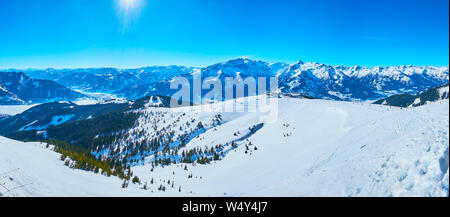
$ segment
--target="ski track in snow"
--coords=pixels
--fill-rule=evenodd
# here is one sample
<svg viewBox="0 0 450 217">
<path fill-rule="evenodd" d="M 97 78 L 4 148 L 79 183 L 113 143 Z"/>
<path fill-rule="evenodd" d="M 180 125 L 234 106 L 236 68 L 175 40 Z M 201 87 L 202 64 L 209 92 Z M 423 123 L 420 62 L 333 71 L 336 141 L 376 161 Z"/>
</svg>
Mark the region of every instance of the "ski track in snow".
<svg viewBox="0 0 450 217">
<path fill-rule="evenodd" d="M 449 196 L 449 190 L 449 101 L 434 102 L 420 107 L 403 109 L 388 106 L 360 103 L 282 98 L 279 102 L 279 117 L 275 123 L 264 123 L 264 126 L 242 141 L 232 134 L 238 131 L 242 137 L 249 132 L 248 128 L 261 123 L 257 113 L 221 113 L 224 120 L 222 124 L 208 130 L 194 138 L 181 150 L 214 145 L 237 140 L 237 148 L 229 150 L 223 159 L 207 165 L 177 164 L 163 167 L 159 166 L 151 172 L 151 165 L 147 164 L 132 167 L 133 173 L 140 178 L 142 184 L 131 184 L 125 189 L 121 188 L 122 181 L 115 177 L 108 177 L 66 167 L 57 154 L 43 144 L 35 143 L 24 143 L 0 137 L 0 196 L 264 196 Z M 216 113 L 187 113 L 186 121 L 193 117 L 208 124 Z M 166 111 L 168 116 L 176 117 L 184 109 L 145 108 L 149 111 Z M 166 193 L 156 190 L 161 185 L 166 186 Z M 143 124 L 138 128 L 151 128 L 151 124 Z M 247 154 L 245 144 L 252 143 Z M 147 183 L 148 190 L 142 190 L 144 183 Z M 153 178 L 154 184 L 149 183 Z"/>
</svg>

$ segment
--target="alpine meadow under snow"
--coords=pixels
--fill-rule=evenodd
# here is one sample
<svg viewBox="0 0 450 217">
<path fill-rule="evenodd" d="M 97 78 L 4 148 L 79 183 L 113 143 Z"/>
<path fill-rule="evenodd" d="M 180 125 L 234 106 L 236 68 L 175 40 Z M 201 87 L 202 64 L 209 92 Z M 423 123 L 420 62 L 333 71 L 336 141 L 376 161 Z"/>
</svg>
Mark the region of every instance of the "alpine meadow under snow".
<svg viewBox="0 0 450 217">
<path fill-rule="evenodd" d="M 59 154 L 53 151 L 54 146 L 38 142 L 21 142 L 0 136 L 0 196 L 449 196 L 449 99 L 443 99 L 420 106 L 405 108 L 371 104 L 367 102 L 351 102 L 281 97 L 278 102 L 278 119 L 263 119 L 259 112 L 202 112 L 197 106 L 173 108 L 151 107 L 151 99 L 147 105 L 134 110 L 139 116 L 134 126 L 127 130 L 127 139 L 136 142 L 145 137 L 154 137 L 164 130 L 173 131 L 174 139 L 187 131 L 194 132 L 184 145 L 177 148 L 178 153 L 202 149 L 206 157 L 208 148 L 220 146 L 223 154 L 216 160 L 206 163 L 179 163 L 152 166 L 153 155 L 142 155 L 143 161 L 134 160 L 131 169 L 132 177 L 139 177 L 127 183 L 115 176 L 107 176 L 66 166 Z M 245 99 L 263 100 L 265 96 L 244 98 L 211 104 L 210 108 L 226 106 L 246 107 Z M 125 139 L 115 143 L 115 153 L 124 154 L 122 145 L 128 144 Z M 104 151 L 99 150 L 98 155 L 110 155 L 106 146 Z M 174 161 L 177 155 L 172 152 L 167 152 Z M 169 145 L 176 145 L 176 141 Z"/>
</svg>

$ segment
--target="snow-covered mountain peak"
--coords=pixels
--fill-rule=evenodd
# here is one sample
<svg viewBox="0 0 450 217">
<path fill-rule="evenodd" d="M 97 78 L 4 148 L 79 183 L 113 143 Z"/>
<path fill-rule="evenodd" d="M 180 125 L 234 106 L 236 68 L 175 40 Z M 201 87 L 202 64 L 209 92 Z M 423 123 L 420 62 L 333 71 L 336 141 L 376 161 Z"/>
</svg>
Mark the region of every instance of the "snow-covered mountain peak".
<svg viewBox="0 0 450 217">
<path fill-rule="evenodd" d="M 216 64 L 206 67 L 202 69 L 202 76 L 207 77 L 215 77 L 219 74 L 224 77 L 236 77 L 238 74 L 243 77 L 249 77 L 247 76 L 258 77 L 265 76 L 267 77 L 276 75 L 272 69 L 270 64 L 266 62 L 253 60 L 246 58 L 239 58 L 233 59 L 228 61 Z M 280 69 L 280 65 L 272 65 L 278 70 Z"/>
<path fill-rule="evenodd" d="M 272 63 L 246 58 L 237 58 L 202 68 L 179 66 L 152 66 L 134 69 L 117 69 L 109 68 L 49 70 L 35 70 L 25 71 L 28 76 L 41 79 L 52 80 L 70 88 L 86 92 L 111 94 L 131 100 L 154 94 L 171 95 L 168 85 L 173 78 L 181 76 L 190 80 L 199 75 L 204 79 L 214 78 L 223 82 L 225 77 L 234 77 L 238 75 L 242 77 L 277 77 L 279 81 L 278 85 L 284 93 L 298 93 L 318 98 L 342 100 L 373 100 L 387 97 L 399 93 L 410 93 L 415 94 L 426 89 L 449 83 L 449 67 L 423 66 L 377 66 L 373 67 L 361 66 L 336 66 L 312 62 L 304 62 L 300 60 L 292 64 L 280 63 Z"/>
<path fill-rule="evenodd" d="M 303 61 L 299 59 L 297 62 L 290 64 L 293 65 L 302 65 L 306 62 L 303 62 Z"/>
</svg>

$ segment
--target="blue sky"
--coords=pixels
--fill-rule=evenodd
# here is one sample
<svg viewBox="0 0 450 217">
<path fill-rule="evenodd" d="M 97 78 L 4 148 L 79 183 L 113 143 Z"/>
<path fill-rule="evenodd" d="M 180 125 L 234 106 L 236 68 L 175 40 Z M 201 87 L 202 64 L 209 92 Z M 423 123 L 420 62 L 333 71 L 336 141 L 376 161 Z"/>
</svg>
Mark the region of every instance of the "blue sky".
<svg viewBox="0 0 450 217">
<path fill-rule="evenodd" d="M 312 0 L 308 1 L 268 0 L 136 0 L 125 17 L 125 0 L 0 0 L 0 68 L 95 67 L 135 67 L 151 65 L 180 65 L 203 66 L 239 57 L 248 57 L 268 61 L 281 61 L 289 63 L 299 60 L 312 61 L 335 65 L 426 65 L 449 66 L 449 0 L 353 0 Z"/>
</svg>

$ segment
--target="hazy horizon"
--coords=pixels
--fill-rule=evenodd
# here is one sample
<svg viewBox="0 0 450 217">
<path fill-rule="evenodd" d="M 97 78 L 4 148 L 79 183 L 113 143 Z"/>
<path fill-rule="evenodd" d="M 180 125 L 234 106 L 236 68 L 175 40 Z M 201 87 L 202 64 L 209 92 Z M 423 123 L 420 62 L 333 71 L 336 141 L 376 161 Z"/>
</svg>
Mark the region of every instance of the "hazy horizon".
<svg viewBox="0 0 450 217">
<path fill-rule="evenodd" d="M 122 70 L 132 69 L 136 69 L 150 67 L 166 67 L 175 66 L 182 67 L 201 68 L 205 68 L 217 64 L 224 63 L 231 60 L 240 59 L 241 57 L 234 58 L 228 59 L 222 61 L 200 66 L 183 65 L 179 64 L 154 65 L 146 65 L 131 67 L 104 66 L 98 66 L 76 67 L 41 67 L 43 68 L 35 67 L 27 67 L 19 68 L 21 67 L 4 68 L 0 68 L 0 70 L 45 70 L 49 69 L 60 70 L 89 69 L 93 69 L 110 68 Z M 273 61 L 265 61 L 260 59 L 250 58 L 243 58 L 255 61 L 262 61 L 268 63 L 283 63 L 288 65 L 296 63 L 299 61 L 303 61 L 304 63 L 313 62 L 326 65 L 335 66 L 333 67 L 340 66 L 349 67 L 358 66 L 367 68 L 380 67 L 389 67 L 406 66 L 429 67 L 449 67 L 449 65 L 415 65 L 411 64 L 393 65 L 344 65 L 328 64 L 320 62 L 312 61 L 305 61 L 302 59 L 293 62 Z"/>
</svg>

